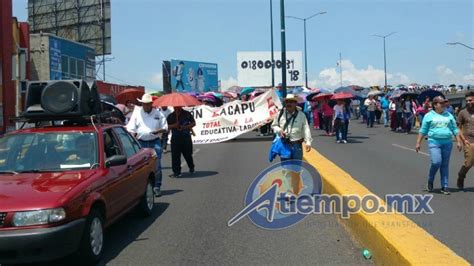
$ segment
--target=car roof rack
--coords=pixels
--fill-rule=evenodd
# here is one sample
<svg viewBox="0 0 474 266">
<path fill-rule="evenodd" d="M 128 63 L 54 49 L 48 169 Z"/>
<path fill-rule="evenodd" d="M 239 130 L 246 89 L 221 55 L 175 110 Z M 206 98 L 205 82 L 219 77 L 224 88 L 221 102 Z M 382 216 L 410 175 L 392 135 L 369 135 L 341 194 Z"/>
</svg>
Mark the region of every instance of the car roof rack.
<svg viewBox="0 0 474 266">
<path fill-rule="evenodd" d="M 9 118 L 11 122 L 23 123 L 20 129 L 23 129 L 26 124 L 35 124 L 35 127 L 41 127 L 44 122 L 51 122 L 52 126 L 59 122 L 63 123 L 55 125 L 79 126 L 95 125 L 98 124 L 100 125 L 105 124 L 122 124 L 114 118 L 114 111 L 106 111 L 96 115 L 84 116 L 66 116 L 44 117 L 35 117 L 21 116 Z"/>
</svg>

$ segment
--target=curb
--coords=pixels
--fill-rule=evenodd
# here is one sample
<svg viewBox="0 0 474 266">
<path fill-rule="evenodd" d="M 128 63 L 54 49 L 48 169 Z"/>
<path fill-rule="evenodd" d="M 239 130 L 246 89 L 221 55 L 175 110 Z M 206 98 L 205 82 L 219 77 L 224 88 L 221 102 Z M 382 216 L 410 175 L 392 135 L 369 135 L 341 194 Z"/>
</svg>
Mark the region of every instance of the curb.
<svg viewBox="0 0 474 266">
<path fill-rule="evenodd" d="M 381 265 L 471 265 L 466 260 L 458 255 L 453 251 L 405 216 L 397 213 L 381 214 L 382 213 L 368 214 L 362 212 L 351 214 L 349 219 L 338 218 L 351 232 L 356 239 L 373 254 L 374 262 Z M 316 168 L 321 176 L 323 183 L 323 193 L 328 194 L 351 195 L 365 196 L 369 194 L 374 195 L 369 190 L 332 162 L 327 159 L 314 149 L 308 153 L 304 153 L 304 160 Z"/>
</svg>

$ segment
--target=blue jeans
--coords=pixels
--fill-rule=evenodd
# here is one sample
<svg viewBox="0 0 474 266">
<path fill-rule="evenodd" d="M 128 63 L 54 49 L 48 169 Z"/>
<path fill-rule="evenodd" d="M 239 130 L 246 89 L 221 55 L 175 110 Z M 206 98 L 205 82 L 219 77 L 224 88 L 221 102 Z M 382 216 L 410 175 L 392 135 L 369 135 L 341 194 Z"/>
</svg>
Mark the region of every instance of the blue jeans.
<svg viewBox="0 0 474 266">
<path fill-rule="evenodd" d="M 375 119 L 375 111 L 367 111 L 368 115 L 367 124 L 367 126 L 373 127 Z"/>
<path fill-rule="evenodd" d="M 413 124 L 413 117 L 414 119 L 413 113 L 409 112 L 405 112 L 404 114 L 406 125 L 405 124 L 406 128 L 405 127 L 406 131 L 406 132 L 410 132 L 412 128 Z"/>
<path fill-rule="evenodd" d="M 441 144 L 433 143 L 429 143 L 429 148 L 431 159 L 431 166 L 430 166 L 428 182 L 433 183 L 438 169 L 440 169 L 441 180 L 441 187 L 443 188 L 448 187 L 449 162 L 453 144 L 450 141 L 449 143 Z"/>
<path fill-rule="evenodd" d="M 348 130 L 349 124 L 349 120 L 348 119 L 344 120 L 344 125 L 343 123 L 344 129 L 342 136 L 342 140 L 346 140 L 347 141 Z"/>
<path fill-rule="evenodd" d="M 384 126 L 388 126 L 389 120 L 389 109 L 383 109 L 384 122 Z"/>
<path fill-rule="evenodd" d="M 344 120 L 340 120 L 338 123 L 337 129 L 335 135 L 336 133 L 336 140 L 338 141 L 342 140 L 346 140 L 347 133 L 346 130 L 346 126 Z"/>
<path fill-rule="evenodd" d="M 162 176 L 161 161 L 162 153 L 161 142 L 160 138 L 158 138 L 153 141 L 143 141 L 139 140 L 139 142 L 142 148 L 150 148 L 154 149 L 158 157 L 156 166 L 155 171 L 155 187 L 159 189 L 161 188 L 162 180 Z"/>
<path fill-rule="evenodd" d="M 302 144 L 300 143 L 295 143 L 291 144 L 288 145 L 290 145 L 291 153 L 291 158 L 287 159 L 281 159 L 281 161 L 292 160 L 301 160 L 303 159 L 303 155 Z"/>
</svg>

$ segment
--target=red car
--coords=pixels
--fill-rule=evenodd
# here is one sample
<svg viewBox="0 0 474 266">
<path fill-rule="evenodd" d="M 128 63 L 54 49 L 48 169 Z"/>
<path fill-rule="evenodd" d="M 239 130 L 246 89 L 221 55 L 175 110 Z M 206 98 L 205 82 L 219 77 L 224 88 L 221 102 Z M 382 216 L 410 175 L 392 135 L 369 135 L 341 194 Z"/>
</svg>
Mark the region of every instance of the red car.
<svg viewBox="0 0 474 266">
<path fill-rule="evenodd" d="M 154 150 L 141 148 L 136 140 L 120 125 L 98 125 L 54 126 L 25 129 L 10 133 L 0 138 L 0 263 L 21 263 L 42 261 L 56 259 L 77 252 L 85 263 L 93 263 L 99 260 L 104 249 L 104 229 L 136 206 L 144 215 L 151 215 L 154 205 L 153 189 L 157 156 Z"/>
</svg>

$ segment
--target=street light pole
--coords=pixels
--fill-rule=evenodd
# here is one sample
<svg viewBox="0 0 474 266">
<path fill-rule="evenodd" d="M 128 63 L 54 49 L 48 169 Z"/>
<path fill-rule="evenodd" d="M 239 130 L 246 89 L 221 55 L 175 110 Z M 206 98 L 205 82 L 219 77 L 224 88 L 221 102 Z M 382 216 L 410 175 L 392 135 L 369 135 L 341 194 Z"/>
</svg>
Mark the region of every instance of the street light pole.
<svg viewBox="0 0 474 266">
<path fill-rule="evenodd" d="M 308 79 L 307 68 L 308 70 L 307 63 L 307 49 L 306 32 L 306 19 L 304 19 L 304 45 L 305 63 L 305 87 L 308 88 Z"/>
<path fill-rule="evenodd" d="M 447 45 L 460 45 L 472 50 L 474 50 L 474 47 L 469 46 L 463 43 L 457 42 L 448 42 Z"/>
<path fill-rule="evenodd" d="M 280 0 L 280 13 L 281 19 L 280 17 L 281 23 L 281 55 L 282 75 L 282 85 L 280 89 L 282 97 L 286 99 L 287 91 L 287 83 L 286 74 L 287 70 L 286 65 L 286 46 L 285 25 L 285 17 L 284 4 L 284 0 Z"/>
<path fill-rule="evenodd" d="M 383 39 L 384 55 L 384 79 L 385 83 L 384 86 L 384 90 L 386 91 L 388 86 L 387 83 L 387 73 L 386 56 L 386 38 L 396 33 L 397 32 L 392 32 L 392 33 L 385 35 L 374 35 L 372 36 L 378 37 Z"/>
<path fill-rule="evenodd" d="M 384 91 L 387 91 L 387 75 L 386 58 L 386 37 L 383 38 L 384 52 L 384 81 L 385 79 Z"/>
<path fill-rule="evenodd" d="M 306 21 L 311 19 L 319 15 L 325 14 L 328 12 L 320 12 L 305 18 L 303 18 L 292 16 L 287 16 L 287 18 L 291 18 L 303 21 L 304 27 L 304 45 L 305 63 L 305 85 L 308 89 L 308 78 L 307 55 L 307 38 Z"/>
<path fill-rule="evenodd" d="M 274 50 L 273 31 L 273 8 L 272 1 L 274 0 L 270 0 L 270 18 L 271 36 L 271 67 L 272 71 L 271 75 L 272 81 L 272 88 L 276 87 L 275 86 L 275 82 L 274 63 Z"/>
<path fill-rule="evenodd" d="M 339 57 L 340 61 L 339 59 L 340 74 L 340 87 L 344 86 L 343 85 L 342 66 L 342 55 L 343 54 L 339 53 Z"/>
</svg>

